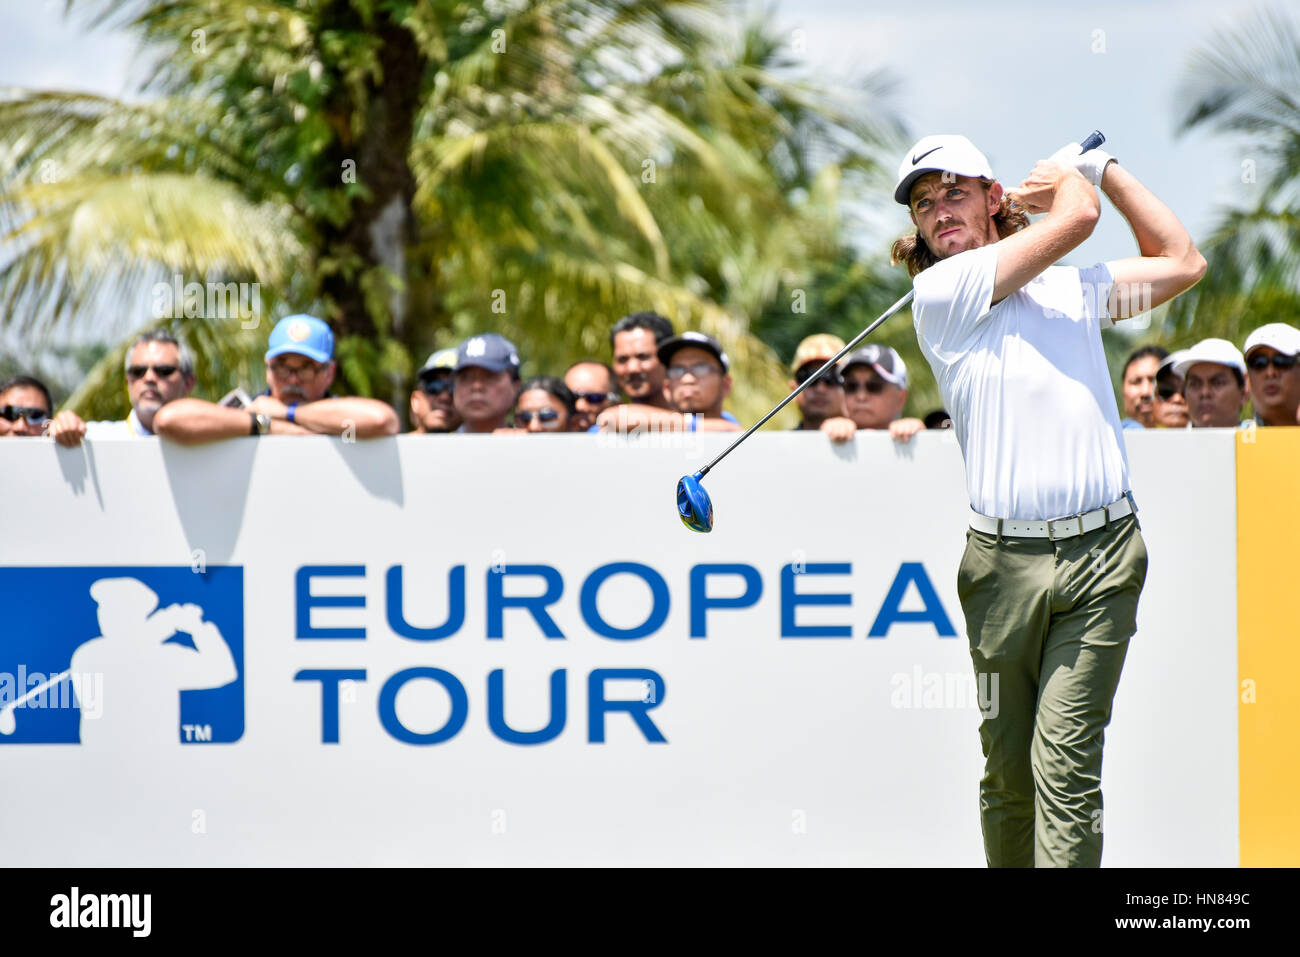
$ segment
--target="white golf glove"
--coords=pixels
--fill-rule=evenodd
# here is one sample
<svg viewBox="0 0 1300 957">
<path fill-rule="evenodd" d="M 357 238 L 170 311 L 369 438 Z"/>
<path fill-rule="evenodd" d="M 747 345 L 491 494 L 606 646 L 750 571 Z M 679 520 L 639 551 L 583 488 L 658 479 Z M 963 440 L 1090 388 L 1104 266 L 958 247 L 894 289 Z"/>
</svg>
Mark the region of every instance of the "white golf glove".
<svg viewBox="0 0 1300 957">
<path fill-rule="evenodd" d="M 1073 142 L 1063 147 L 1050 157 L 1053 162 L 1075 168 L 1095 187 L 1099 188 L 1106 165 L 1115 159 L 1112 155 L 1098 148 L 1082 153 L 1080 144 Z"/>
</svg>

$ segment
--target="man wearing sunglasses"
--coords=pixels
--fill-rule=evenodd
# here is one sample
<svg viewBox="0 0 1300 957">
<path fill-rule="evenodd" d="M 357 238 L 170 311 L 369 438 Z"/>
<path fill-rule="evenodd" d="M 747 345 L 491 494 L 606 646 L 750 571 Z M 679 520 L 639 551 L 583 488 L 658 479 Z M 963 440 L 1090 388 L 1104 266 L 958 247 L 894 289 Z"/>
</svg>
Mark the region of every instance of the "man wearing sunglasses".
<svg viewBox="0 0 1300 957">
<path fill-rule="evenodd" d="M 265 357 L 268 392 L 256 397 L 248 408 L 234 408 L 191 398 L 177 399 L 158 411 L 153 420 L 156 433 L 180 444 L 195 444 L 219 439 L 276 434 L 326 434 L 363 439 L 396 434 L 399 426 L 396 412 L 384 402 L 363 397 L 332 397 L 328 394 L 336 369 L 332 356 L 334 343 L 331 328 L 321 319 L 306 315 L 293 315 L 280 320 L 271 332 Z"/>
<path fill-rule="evenodd" d="M 1190 428 L 1187 402 L 1183 394 L 1183 380 L 1174 371 L 1174 364 L 1180 360 L 1185 353 L 1179 350 L 1167 356 L 1161 362 L 1156 373 L 1152 417 L 1155 428 Z"/>
<path fill-rule="evenodd" d="M 0 437 L 40 436 L 45 434 L 53 404 L 47 387 L 39 380 L 31 376 L 16 375 L 0 383 Z"/>
<path fill-rule="evenodd" d="M 413 434 L 440 434 L 454 432 L 460 427 L 462 420 L 455 408 L 453 399 L 456 358 L 456 349 L 448 348 L 433 353 L 417 374 L 417 384 L 410 397 L 410 416 Z"/>
<path fill-rule="evenodd" d="M 1262 426 L 1292 426 L 1300 424 L 1300 337 L 1300 330 L 1285 323 L 1272 323 L 1257 328 L 1246 339 L 1244 350 L 1250 394 L 1254 407 L 1256 424 Z"/>
<path fill-rule="evenodd" d="M 126 419 L 85 422 L 72 410 L 64 410 L 53 416 L 45 431 L 60 444 L 69 447 L 78 446 L 83 439 L 147 437 L 153 435 L 154 415 L 167 403 L 189 395 L 195 384 L 192 359 L 186 349 L 174 336 L 163 330 L 151 330 L 138 337 L 127 351 L 124 364 L 127 389 L 132 409 Z"/>
<path fill-rule="evenodd" d="M 1172 366 L 1174 373 L 1183 378 L 1183 394 L 1187 402 L 1191 426 L 1198 428 L 1237 428 L 1241 423 L 1242 412 L 1249 397 L 1245 376 L 1246 369 L 1244 357 L 1229 341 L 1217 338 L 1208 338 L 1197 343 L 1185 352 Z"/>
<path fill-rule="evenodd" d="M 84 434 L 91 439 L 153 436 L 156 413 L 166 404 L 189 396 L 195 385 L 192 358 L 187 349 L 170 333 L 164 330 L 152 330 L 139 336 L 128 350 L 124 364 L 127 389 L 132 408 L 126 419 L 121 421 L 99 421 L 86 424 Z M 64 413 L 59 414 L 52 425 L 51 432 L 57 440 L 68 424 L 64 422 Z"/>
<path fill-rule="evenodd" d="M 586 432 L 592 430 L 599 414 L 619 401 L 616 377 L 612 368 L 596 359 L 584 359 L 572 365 L 565 373 L 564 384 L 573 393 L 575 400 L 575 410 L 569 429 L 575 432 Z"/>
<path fill-rule="evenodd" d="M 833 442 L 845 442 L 852 438 L 856 427 L 845 415 L 843 384 L 838 370 L 832 368 L 796 397 L 795 402 L 801 413 L 801 420 L 795 431 L 818 430 L 826 432 Z M 788 386 L 791 391 L 804 383 L 831 358 L 844 348 L 844 343 L 839 337 L 828 334 L 814 334 L 803 339 L 797 347 L 791 365 L 792 379 Z"/>
<path fill-rule="evenodd" d="M 891 347 L 874 344 L 858 349 L 841 361 L 840 370 L 844 384 L 846 414 L 859 430 L 888 430 L 896 441 L 907 442 L 918 432 L 925 429 L 924 421 L 916 417 L 902 418 L 901 414 L 907 400 L 908 376 L 906 367 L 900 355 Z"/>
</svg>

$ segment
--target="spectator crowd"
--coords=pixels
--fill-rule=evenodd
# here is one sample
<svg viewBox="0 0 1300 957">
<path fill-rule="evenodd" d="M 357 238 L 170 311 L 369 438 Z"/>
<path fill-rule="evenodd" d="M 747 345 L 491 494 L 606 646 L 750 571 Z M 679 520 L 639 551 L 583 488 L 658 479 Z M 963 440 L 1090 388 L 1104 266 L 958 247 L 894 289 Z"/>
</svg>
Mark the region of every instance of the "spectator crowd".
<svg viewBox="0 0 1300 957">
<path fill-rule="evenodd" d="M 610 330 L 611 363 L 591 357 L 572 364 L 561 377 L 543 375 L 520 379 L 521 358 L 512 342 L 493 332 L 471 336 L 456 347 L 434 352 L 419 370 L 408 402 L 412 433 L 520 434 L 739 431 L 744 427 L 724 406 L 733 386 L 730 358 L 715 339 L 696 330 L 677 334 L 668 319 L 650 311 L 622 317 Z M 0 436 L 50 436 L 62 446 L 77 446 L 84 438 L 157 435 L 182 444 L 270 434 L 335 434 L 359 439 L 397 434 L 401 425 L 394 409 L 380 400 L 332 395 L 336 370 L 333 333 L 325 321 L 307 314 L 283 318 L 272 330 L 265 355 L 266 389 L 254 398 L 237 389 L 215 402 L 195 398 L 194 362 L 185 345 L 164 330 L 144 333 L 127 350 L 124 373 L 132 410 L 124 421 L 84 421 L 70 408 L 56 413 L 49 390 L 36 378 L 20 374 L 0 383 Z M 1300 329 L 1273 322 L 1251 331 L 1240 350 L 1226 339 L 1210 338 L 1173 354 L 1155 344 L 1136 349 L 1123 366 L 1121 391 L 1125 429 L 1300 425 Z M 952 427 L 946 412 L 938 408 L 922 418 L 903 417 L 910 379 L 902 357 L 889 346 L 867 345 L 852 352 L 796 396 L 801 430 L 820 430 L 834 443 L 848 442 L 860 430 L 882 430 L 904 443 L 922 429 Z M 804 384 L 846 345 L 834 335 L 814 334 L 799 342 L 790 365 L 790 390 Z M 1254 417 L 1242 422 L 1247 402 Z"/>
</svg>

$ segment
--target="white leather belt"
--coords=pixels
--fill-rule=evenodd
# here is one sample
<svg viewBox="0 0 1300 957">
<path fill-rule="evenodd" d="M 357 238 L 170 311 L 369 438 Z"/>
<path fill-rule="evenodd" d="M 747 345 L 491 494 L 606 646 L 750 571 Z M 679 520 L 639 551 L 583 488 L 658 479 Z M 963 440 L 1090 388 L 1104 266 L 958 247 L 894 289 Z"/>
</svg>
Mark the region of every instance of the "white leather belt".
<svg viewBox="0 0 1300 957">
<path fill-rule="evenodd" d="M 1137 509 L 1130 492 L 1125 492 L 1123 497 L 1110 504 L 1085 513 L 1049 520 L 994 519 L 971 510 L 970 527 L 974 530 L 1001 537 L 1016 537 L 1045 538 L 1052 540 L 1074 537 L 1092 531 L 1120 518 L 1136 514 Z"/>
</svg>

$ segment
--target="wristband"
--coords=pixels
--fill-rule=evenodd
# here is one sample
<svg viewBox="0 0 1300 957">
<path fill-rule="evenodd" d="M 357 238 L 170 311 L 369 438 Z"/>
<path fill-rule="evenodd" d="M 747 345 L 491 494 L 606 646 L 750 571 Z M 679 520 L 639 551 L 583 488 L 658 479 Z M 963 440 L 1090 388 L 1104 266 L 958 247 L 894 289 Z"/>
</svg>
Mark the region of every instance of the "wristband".
<svg viewBox="0 0 1300 957">
<path fill-rule="evenodd" d="M 259 436 L 258 421 L 255 413 L 249 412 L 250 420 L 250 429 L 249 436 Z"/>
<path fill-rule="evenodd" d="M 1068 143 L 1049 158 L 1062 165 L 1074 167 L 1095 187 L 1100 187 L 1105 168 L 1115 157 L 1097 147 L 1081 154 L 1079 143 Z"/>
<path fill-rule="evenodd" d="M 297 403 L 292 403 L 287 406 L 286 411 L 286 420 L 291 423 L 296 423 L 295 414 Z"/>
</svg>

